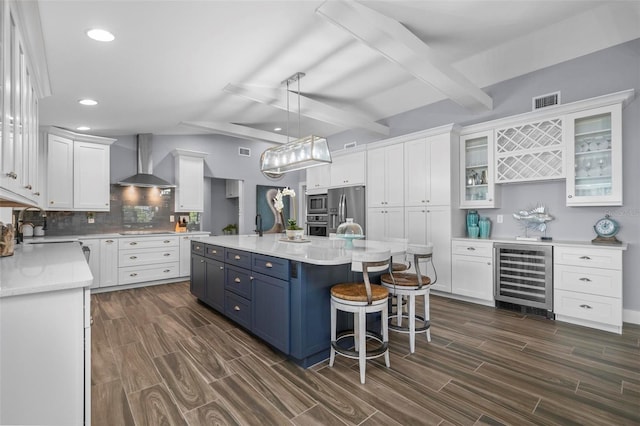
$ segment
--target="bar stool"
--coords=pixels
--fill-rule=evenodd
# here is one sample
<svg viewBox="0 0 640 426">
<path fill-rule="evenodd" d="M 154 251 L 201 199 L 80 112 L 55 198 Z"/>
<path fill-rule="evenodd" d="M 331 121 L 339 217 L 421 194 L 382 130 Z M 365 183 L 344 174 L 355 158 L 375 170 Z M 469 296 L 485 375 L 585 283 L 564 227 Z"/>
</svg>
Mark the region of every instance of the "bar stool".
<svg viewBox="0 0 640 426">
<path fill-rule="evenodd" d="M 331 289 L 331 349 L 329 366 L 333 366 L 336 353 L 346 357 L 359 360 L 360 376 L 361 384 L 365 383 L 366 360 L 384 355 L 386 366 L 390 368 L 390 363 L 388 347 L 388 318 L 387 305 L 389 292 L 385 287 L 370 283 L 369 273 L 390 271 L 390 251 L 372 252 L 362 252 L 354 251 L 352 255 L 352 272 L 362 272 L 364 282 L 352 282 L 336 284 Z M 354 323 L 354 329 L 345 331 L 337 335 L 337 310 L 353 313 Z M 381 312 L 381 334 L 366 330 L 366 314 L 375 312 Z M 340 340 L 352 336 L 354 340 L 354 350 L 344 348 L 338 345 Z M 381 344 L 374 349 L 366 350 L 367 339 L 374 339 Z"/>
<path fill-rule="evenodd" d="M 385 274 L 381 275 L 381 284 L 389 290 L 391 298 L 396 297 L 398 309 L 395 314 L 391 314 L 388 319 L 389 323 L 389 328 L 393 331 L 410 334 L 410 352 L 415 353 L 415 335 L 422 332 L 426 333 L 427 341 L 431 342 L 430 329 L 429 300 L 430 285 L 437 281 L 437 272 L 432 258 L 433 250 L 433 244 L 426 245 L 409 245 L 407 249 L 407 255 L 413 255 L 413 262 L 416 273 L 402 272 Z M 430 262 L 434 270 L 434 281 L 432 282 L 429 277 L 422 274 L 420 267 L 420 262 Z M 416 315 L 416 299 L 419 295 L 424 297 L 424 316 Z M 408 297 L 408 314 L 403 312 L 401 299 Z M 408 326 L 402 326 L 403 317 L 408 319 Z M 422 326 L 416 327 L 416 321 L 422 322 Z M 397 318 L 396 324 L 393 324 L 393 318 Z"/>
</svg>

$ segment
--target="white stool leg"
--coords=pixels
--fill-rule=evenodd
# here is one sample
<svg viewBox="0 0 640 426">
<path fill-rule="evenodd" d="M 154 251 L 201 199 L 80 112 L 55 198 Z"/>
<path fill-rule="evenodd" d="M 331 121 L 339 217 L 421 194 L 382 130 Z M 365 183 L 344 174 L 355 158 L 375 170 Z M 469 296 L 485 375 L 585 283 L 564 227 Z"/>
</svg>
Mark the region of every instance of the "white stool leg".
<svg viewBox="0 0 640 426">
<path fill-rule="evenodd" d="M 396 322 L 398 327 L 401 327 L 402 325 L 404 309 L 403 306 L 404 296 L 400 295 L 396 295 L 396 304 L 397 308 L 396 310 L 397 316 L 397 320 Z"/>
<path fill-rule="evenodd" d="M 359 321 L 358 327 L 359 341 L 359 358 L 360 380 L 363 385 L 365 382 L 366 356 L 366 313 L 364 307 L 358 311 Z"/>
<path fill-rule="evenodd" d="M 416 324 L 415 317 L 415 295 L 410 293 L 409 297 L 409 314 L 408 319 L 409 325 L 410 347 L 410 353 L 415 353 L 415 328 Z"/>
<path fill-rule="evenodd" d="M 353 318 L 354 324 L 353 328 L 354 336 L 354 349 L 355 351 L 359 351 L 359 334 L 360 336 L 359 329 L 359 314 L 357 313 L 353 313 Z"/>
<path fill-rule="evenodd" d="M 388 324 L 388 312 L 385 308 L 382 311 L 382 330 L 383 342 L 388 344 L 389 339 Z M 385 359 L 385 363 L 387 367 L 390 367 L 390 359 L 389 350 L 387 347 L 387 350 L 384 355 Z"/>
<path fill-rule="evenodd" d="M 333 300 L 331 300 L 331 342 L 336 341 L 336 337 L 337 333 L 336 329 L 337 325 L 337 309 Z M 332 344 L 330 350 L 330 360 L 329 365 L 331 368 L 334 364 L 336 352 Z"/>
<path fill-rule="evenodd" d="M 425 321 L 429 321 L 430 320 L 429 293 L 428 291 L 424 296 L 425 316 Z M 427 341 L 431 343 L 430 326 L 426 331 Z"/>
</svg>

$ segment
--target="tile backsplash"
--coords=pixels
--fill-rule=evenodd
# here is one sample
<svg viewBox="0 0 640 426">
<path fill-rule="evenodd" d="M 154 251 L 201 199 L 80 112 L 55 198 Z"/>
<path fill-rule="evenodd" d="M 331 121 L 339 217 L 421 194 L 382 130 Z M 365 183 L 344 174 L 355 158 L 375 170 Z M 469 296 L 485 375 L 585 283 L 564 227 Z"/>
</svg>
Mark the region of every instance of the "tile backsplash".
<svg viewBox="0 0 640 426">
<path fill-rule="evenodd" d="M 188 230 L 200 230 L 199 214 L 174 213 L 174 189 L 143 188 L 137 187 L 125 187 L 118 185 L 110 185 L 110 212 L 52 211 L 46 211 L 46 235 L 54 236 L 114 233 L 126 231 L 175 231 L 175 222 L 170 222 L 170 216 L 174 216 L 176 222 L 186 215 L 187 223 Z M 35 225 L 42 225 L 44 220 L 41 216 L 41 212 L 34 210 L 29 210 L 24 212 L 23 223 L 31 222 Z M 18 214 L 20 210 L 14 210 L 14 215 Z M 92 217 L 94 223 L 89 223 Z"/>
</svg>

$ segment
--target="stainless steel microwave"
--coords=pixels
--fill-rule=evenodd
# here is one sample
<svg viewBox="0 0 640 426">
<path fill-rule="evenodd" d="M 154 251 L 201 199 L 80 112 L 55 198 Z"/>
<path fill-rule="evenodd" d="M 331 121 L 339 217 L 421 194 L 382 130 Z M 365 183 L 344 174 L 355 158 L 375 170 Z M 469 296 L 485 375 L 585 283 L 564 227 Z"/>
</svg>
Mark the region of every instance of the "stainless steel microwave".
<svg viewBox="0 0 640 426">
<path fill-rule="evenodd" d="M 307 213 L 311 215 L 320 214 L 327 214 L 327 194 L 318 194 L 316 195 L 307 195 Z"/>
</svg>

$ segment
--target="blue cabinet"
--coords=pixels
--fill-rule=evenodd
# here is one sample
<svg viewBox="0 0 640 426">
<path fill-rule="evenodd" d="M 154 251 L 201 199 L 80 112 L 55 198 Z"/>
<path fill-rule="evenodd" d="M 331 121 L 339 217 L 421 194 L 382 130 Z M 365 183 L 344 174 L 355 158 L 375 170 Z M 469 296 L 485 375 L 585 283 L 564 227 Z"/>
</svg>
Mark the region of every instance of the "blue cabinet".
<svg viewBox="0 0 640 426">
<path fill-rule="evenodd" d="M 206 296 L 206 261 L 204 257 L 196 254 L 192 254 L 191 261 L 190 291 L 190 292 L 200 300 L 205 300 Z"/>
<path fill-rule="evenodd" d="M 225 311 L 225 267 L 223 262 L 216 260 L 207 258 L 205 262 L 206 268 L 206 284 L 205 297 L 204 301 L 219 312 L 224 313 Z"/>
<path fill-rule="evenodd" d="M 284 353 L 289 354 L 290 348 L 290 285 L 289 281 L 272 277 L 259 273 L 254 272 L 252 284 L 252 332 L 263 339 L 270 344 Z"/>
<path fill-rule="evenodd" d="M 251 299 L 251 282 L 252 276 L 250 270 L 230 265 L 226 265 L 225 274 L 225 289 L 247 299 Z"/>
</svg>

